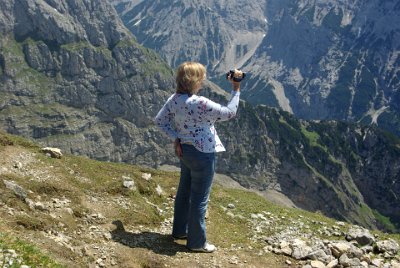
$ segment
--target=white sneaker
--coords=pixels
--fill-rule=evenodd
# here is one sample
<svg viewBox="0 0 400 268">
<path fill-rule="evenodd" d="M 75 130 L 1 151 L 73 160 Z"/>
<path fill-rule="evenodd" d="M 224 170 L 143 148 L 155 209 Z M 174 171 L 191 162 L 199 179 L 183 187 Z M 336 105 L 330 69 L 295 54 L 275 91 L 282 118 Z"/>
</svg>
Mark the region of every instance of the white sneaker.
<svg viewBox="0 0 400 268">
<path fill-rule="evenodd" d="M 216 249 L 217 248 L 213 245 L 206 242 L 203 248 L 191 249 L 189 250 L 197 252 L 211 253 L 215 251 Z"/>
</svg>

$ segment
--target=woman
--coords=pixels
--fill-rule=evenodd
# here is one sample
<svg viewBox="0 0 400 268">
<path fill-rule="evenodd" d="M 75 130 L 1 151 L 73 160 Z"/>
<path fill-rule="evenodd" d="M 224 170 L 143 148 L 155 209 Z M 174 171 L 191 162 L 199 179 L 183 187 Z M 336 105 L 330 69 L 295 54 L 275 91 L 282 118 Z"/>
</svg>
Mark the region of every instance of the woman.
<svg viewBox="0 0 400 268">
<path fill-rule="evenodd" d="M 205 215 L 215 169 L 215 153 L 225 151 L 214 127 L 214 122 L 227 120 L 234 117 L 238 108 L 240 91 L 240 82 L 234 82 L 231 74 L 227 77 L 232 83 L 233 90 L 231 94 L 231 98 L 227 106 L 222 106 L 206 98 L 197 95 L 206 77 L 206 69 L 202 64 L 194 62 L 185 62 L 178 67 L 176 77 L 177 88 L 175 93 L 170 97 L 156 116 L 155 121 L 159 128 L 173 140 L 176 153 L 180 159 L 181 170 L 180 181 L 175 200 L 173 227 L 172 236 L 176 239 L 187 239 L 187 246 L 191 251 L 212 252 L 216 250 L 215 246 L 207 242 L 206 237 Z M 242 77 L 241 71 L 235 70 L 234 77 Z"/>
</svg>

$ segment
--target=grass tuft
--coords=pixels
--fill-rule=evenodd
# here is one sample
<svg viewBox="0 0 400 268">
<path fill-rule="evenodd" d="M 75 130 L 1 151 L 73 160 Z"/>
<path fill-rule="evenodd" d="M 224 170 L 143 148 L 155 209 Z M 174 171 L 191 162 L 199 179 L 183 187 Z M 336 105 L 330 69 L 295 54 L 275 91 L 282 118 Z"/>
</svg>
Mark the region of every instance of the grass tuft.
<svg viewBox="0 0 400 268">
<path fill-rule="evenodd" d="M 15 250 L 22 260 L 23 260 L 23 264 L 33 267 L 59 268 L 64 267 L 47 256 L 41 253 L 37 248 L 30 244 L 24 241 L 17 238 L 10 234 L 0 233 L 0 250 L 4 250 L 9 249 Z M 12 268 L 21 266 L 15 262 L 12 266 L 6 266 Z M 4 264 L 5 265 L 4 260 L 0 259 L 0 265 L 2 268 Z"/>
</svg>

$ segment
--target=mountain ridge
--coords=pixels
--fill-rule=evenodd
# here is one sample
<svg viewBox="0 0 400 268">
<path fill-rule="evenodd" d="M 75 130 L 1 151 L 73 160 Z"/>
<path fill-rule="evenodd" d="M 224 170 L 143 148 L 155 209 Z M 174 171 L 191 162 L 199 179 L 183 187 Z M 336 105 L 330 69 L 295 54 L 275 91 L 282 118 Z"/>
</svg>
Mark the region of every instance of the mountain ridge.
<svg viewBox="0 0 400 268">
<path fill-rule="evenodd" d="M 219 76 L 231 68 L 242 68 L 251 75 L 244 83 L 243 97 L 252 104 L 266 104 L 290 112 L 303 119 L 318 120 L 343 120 L 368 124 L 374 124 L 399 136 L 400 131 L 399 90 L 399 16 L 395 15 L 400 8 L 400 3 L 394 0 L 386 1 L 314 1 L 302 0 L 297 2 L 272 0 L 266 1 L 247 1 L 245 5 L 240 1 L 229 2 L 217 0 L 198 1 L 199 5 L 213 11 L 206 12 L 193 10 L 188 12 L 185 0 L 175 1 L 173 5 L 159 5 L 154 1 L 143 1 L 139 4 L 127 6 L 125 1 L 113 1 L 123 21 L 141 44 L 156 50 L 174 67 L 180 62 L 193 59 L 201 62 L 209 67 L 211 79 L 221 85 Z M 180 30 L 170 32 L 159 39 L 160 29 L 170 26 Z M 212 31 L 215 35 L 205 35 L 206 31 Z M 205 57 L 202 49 L 210 51 Z M 197 42 L 184 42 L 192 38 Z M 168 18 L 160 15 L 168 13 Z M 199 21 L 196 25 L 190 21 Z"/>
</svg>

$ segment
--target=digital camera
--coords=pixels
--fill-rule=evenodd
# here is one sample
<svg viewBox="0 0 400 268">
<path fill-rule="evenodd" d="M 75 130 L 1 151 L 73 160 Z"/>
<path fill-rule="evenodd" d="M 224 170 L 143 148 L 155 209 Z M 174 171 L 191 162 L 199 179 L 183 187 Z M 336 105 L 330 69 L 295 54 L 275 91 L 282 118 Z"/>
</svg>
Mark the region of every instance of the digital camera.
<svg viewBox="0 0 400 268">
<path fill-rule="evenodd" d="M 232 77 L 233 81 L 237 82 L 241 82 L 245 77 L 247 75 L 243 72 L 242 71 L 242 76 L 240 77 L 236 77 L 234 76 L 235 72 L 235 70 L 229 70 L 231 71 L 227 72 L 226 77 L 226 79 L 230 79 L 228 78 Z"/>
</svg>

